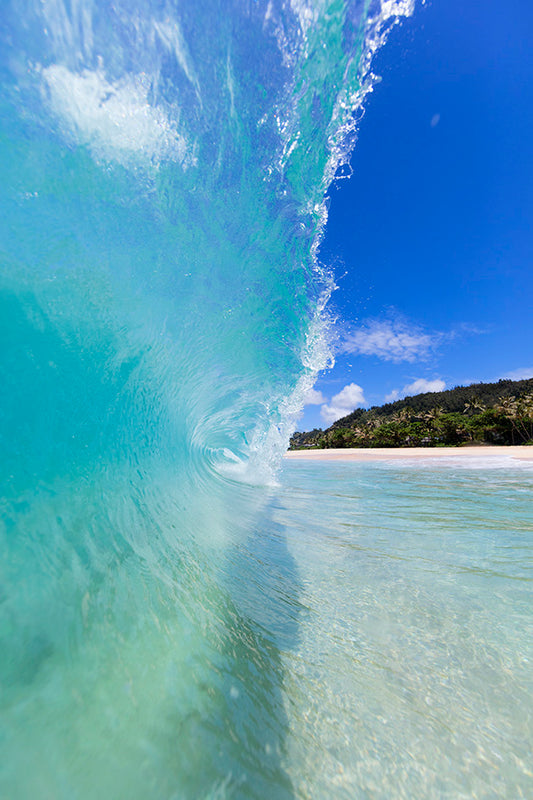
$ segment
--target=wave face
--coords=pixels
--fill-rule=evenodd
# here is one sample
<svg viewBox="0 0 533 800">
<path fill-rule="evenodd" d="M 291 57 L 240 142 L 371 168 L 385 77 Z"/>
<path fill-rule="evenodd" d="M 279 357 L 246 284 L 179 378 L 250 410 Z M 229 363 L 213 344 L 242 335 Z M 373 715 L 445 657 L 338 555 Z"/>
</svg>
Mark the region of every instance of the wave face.
<svg viewBox="0 0 533 800">
<path fill-rule="evenodd" d="M 1 505 L 0 681 L 2 686 L 0 794 L 11 797 L 289 797 L 295 794 L 284 767 L 283 677 L 278 653 L 291 648 L 296 632 L 297 578 L 269 509 L 268 479 L 286 443 L 304 393 L 328 359 L 323 308 L 332 286 L 316 255 L 326 216 L 323 196 L 336 171 L 348 161 L 362 99 L 371 86 L 369 62 L 391 22 L 411 10 L 408 2 L 374 4 L 333 0 L 181 0 L 5 0 L 0 17 L 0 155 Z"/>
</svg>

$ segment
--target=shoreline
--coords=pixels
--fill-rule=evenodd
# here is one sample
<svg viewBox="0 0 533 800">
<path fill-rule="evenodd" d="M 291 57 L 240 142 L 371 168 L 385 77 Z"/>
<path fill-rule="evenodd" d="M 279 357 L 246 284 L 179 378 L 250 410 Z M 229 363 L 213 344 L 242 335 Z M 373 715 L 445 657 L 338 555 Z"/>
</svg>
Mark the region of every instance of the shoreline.
<svg viewBox="0 0 533 800">
<path fill-rule="evenodd" d="M 509 457 L 524 461 L 533 460 L 533 446 L 529 445 L 505 446 L 475 445 L 474 446 L 444 447 L 366 448 L 315 449 L 287 451 L 283 457 L 289 460 L 345 461 L 373 461 L 407 459 L 417 460 L 421 459 L 458 458 L 470 457 L 481 458 Z"/>
</svg>

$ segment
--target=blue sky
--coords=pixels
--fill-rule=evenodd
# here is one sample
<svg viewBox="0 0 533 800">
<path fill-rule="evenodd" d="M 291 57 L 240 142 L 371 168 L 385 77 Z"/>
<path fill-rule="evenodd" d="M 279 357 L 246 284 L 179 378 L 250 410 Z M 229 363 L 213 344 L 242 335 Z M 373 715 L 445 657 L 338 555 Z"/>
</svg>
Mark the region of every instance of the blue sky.
<svg viewBox="0 0 533 800">
<path fill-rule="evenodd" d="M 453 0 L 436 0 L 423 6 L 419 3 L 413 17 L 394 29 L 375 61 L 374 70 L 382 79 L 368 99 L 352 161 L 353 176 L 331 190 L 330 216 L 321 253 L 322 262 L 334 266 L 338 286 L 330 306 L 337 319 L 336 367 L 320 375 L 298 428 L 325 427 L 355 407 L 376 405 L 397 397 L 474 382 L 533 376 L 533 134 L 533 61 L 528 31 L 533 30 L 533 8 L 523 0 L 487 0 L 482 4 Z"/>
</svg>

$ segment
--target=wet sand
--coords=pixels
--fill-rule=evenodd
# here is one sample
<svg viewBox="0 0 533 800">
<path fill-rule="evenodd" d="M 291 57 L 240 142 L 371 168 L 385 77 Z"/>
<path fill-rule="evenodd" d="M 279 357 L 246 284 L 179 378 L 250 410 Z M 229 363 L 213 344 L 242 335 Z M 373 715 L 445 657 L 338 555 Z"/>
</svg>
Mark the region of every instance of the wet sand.
<svg viewBox="0 0 533 800">
<path fill-rule="evenodd" d="M 492 459 L 501 457 L 522 460 L 533 460 L 533 446 L 482 446 L 399 448 L 355 448 L 287 451 L 284 457 L 291 460 L 344 461 L 372 461 L 387 460 L 459 458 L 467 457 Z"/>
</svg>

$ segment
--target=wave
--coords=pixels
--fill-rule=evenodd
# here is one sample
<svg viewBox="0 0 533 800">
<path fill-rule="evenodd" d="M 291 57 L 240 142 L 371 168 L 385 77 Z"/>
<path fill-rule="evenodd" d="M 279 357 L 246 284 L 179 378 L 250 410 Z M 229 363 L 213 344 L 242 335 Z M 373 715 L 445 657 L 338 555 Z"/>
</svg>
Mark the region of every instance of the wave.
<svg viewBox="0 0 533 800">
<path fill-rule="evenodd" d="M 411 2 L 343 3 L 336 0 L 158 2 L 145 0 L 9 0 L 0 17 L 0 204 L 1 445 L 2 641 L 4 764 L 0 780 L 5 796 L 108 797 L 292 796 L 283 766 L 283 681 L 276 648 L 288 647 L 296 635 L 297 577 L 272 517 L 269 486 L 307 390 L 329 360 L 327 302 L 334 283 L 317 254 L 327 216 L 325 191 L 348 163 L 364 98 L 372 87 L 371 60 L 393 22 L 412 11 Z"/>
</svg>

